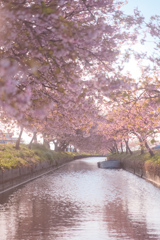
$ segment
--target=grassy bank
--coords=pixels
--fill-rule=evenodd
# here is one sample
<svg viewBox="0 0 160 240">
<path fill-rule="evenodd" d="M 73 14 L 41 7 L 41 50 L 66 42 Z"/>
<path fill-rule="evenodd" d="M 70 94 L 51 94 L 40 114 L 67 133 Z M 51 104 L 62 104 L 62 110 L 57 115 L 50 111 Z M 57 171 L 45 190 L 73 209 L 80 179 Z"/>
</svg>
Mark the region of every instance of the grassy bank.
<svg viewBox="0 0 160 240">
<path fill-rule="evenodd" d="M 32 149 L 28 149 L 28 146 L 23 144 L 24 145 L 21 145 L 19 150 L 15 149 L 14 145 L 12 144 L 6 144 L 2 145 L 1 143 L 0 148 L 0 169 L 4 170 L 6 169 L 15 168 L 23 166 L 29 166 L 36 163 L 44 161 L 56 161 L 61 160 L 65 158 L 66 160 L 77 155 L 79 155 L 78 153 L 64 152 L 55 152 L 52 150 L 47 149 L 45 146 L 38 144 L 34 144 L 32 145 Z"/>
<path fill-rule="evenodd" d="M 154 150 L 154 154 L 155 154 L 152 158 L 148 152 L 145 152 L 145 153 L 141 155 L 140 151 L 134 151 L 132 155 L 124 153 L 114 154 L 108 155 L 107 158 L 109 160 L 123 160 L 134 161 L 132 160 L 136 161 L 149 162 L 153 164 L 159 164 L 160 162 L 160 149 L 156 149 L 158 150 Z"/>
</svg>

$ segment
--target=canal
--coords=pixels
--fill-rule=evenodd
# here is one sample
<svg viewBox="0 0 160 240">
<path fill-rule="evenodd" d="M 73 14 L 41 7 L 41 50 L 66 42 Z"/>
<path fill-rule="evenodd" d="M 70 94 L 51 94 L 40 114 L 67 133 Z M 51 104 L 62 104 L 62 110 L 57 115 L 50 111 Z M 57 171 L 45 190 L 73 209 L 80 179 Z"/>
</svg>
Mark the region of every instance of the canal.
<svg viewBox="0 0 160 240">
<path fill-rule="evenodd" d="M 160 239 L 160 190 L 151 184 L 123 170 L 109 170 L 97 168 L 97 161 L 105 159 L 103 158 L 87 158 L 68 163 L 64 166 L 13 191 L 0 196 L 0 240 L 139 240 Z"/>
</svg>

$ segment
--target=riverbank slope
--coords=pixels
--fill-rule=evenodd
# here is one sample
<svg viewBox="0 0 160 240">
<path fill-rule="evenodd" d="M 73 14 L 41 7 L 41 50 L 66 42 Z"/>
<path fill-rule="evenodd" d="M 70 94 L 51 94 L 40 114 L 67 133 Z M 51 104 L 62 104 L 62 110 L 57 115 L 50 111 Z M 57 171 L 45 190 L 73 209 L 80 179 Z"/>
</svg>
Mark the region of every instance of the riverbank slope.
<svg viewBox="0 0 160 240">
<path fill-rule="evenodd" d="M 68 152 L 57 152 L 48 149 L 44 146 L 39 144 L 33 144 L 32 149 L 28 149 L 28 145 L 21 145 L 19 150 L 15 149 L 14 145 L 10 144 L 0 145 L 0 193 L 1 193 L 9 189 L 22 184 L 38 177 L 58 167 L 63 164 L 67 163 L 69 161 L 79 158 L 90 156 L 90 155 L 76 153 Z"/>
<path fill-rule="evenodd" d="M 108 160 L 119 160 L 121 163 L 123 169 L 128 171 L 138 176 L 147 180 L 157 186 L 160 187 L 160 150 L 158 149 L 153 151 L 155 155 L 152 157 L 149 156 L 151 155 L 147 152 L 142 155 L 141 156 L 140 151 L 136 151 L 131 155 L 124 153 L 115 154 L 109 155 L 107 157 Z"/>
</svg>

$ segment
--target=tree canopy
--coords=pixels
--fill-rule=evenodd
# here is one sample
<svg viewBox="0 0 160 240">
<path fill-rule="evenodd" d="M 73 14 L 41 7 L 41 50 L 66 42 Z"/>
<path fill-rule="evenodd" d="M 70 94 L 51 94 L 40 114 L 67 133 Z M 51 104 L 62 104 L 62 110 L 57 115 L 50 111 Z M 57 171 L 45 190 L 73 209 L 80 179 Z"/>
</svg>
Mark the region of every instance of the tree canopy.
<svg viewBox="0 0 160 240">
<path fill-rule="evenodd" d="M 140 139 L 140 145 L 146 146 L 148 138 L 154 139 L 155 135 L 159 130 L 159 81 L 158 77 L 159 65 L 158 54 L 149 56 L 131 51 L 131 46 L 139 41 L 143 44 L 145 40 L 142 35 L 144 29 L 157 38 L 156 45 L 159 52 L 159 16 L 152 17 L 149 23 L 145 22 L 144 18 L 139 11 L 135 10 L 134 16 L 127 16 L 121 10 L 121 6 L 127 1 L 99 0 L 43 0 L 0 0 L 0 97 L 1 119 L 11 119 L 21 126 L 33 132 L 43 133 L 44 138 L 59 141 L 65 144 L 73 144 L 77 148 L 87 151 L 103 152 L 115 149 L 115 143 L 118 144 L 134 135 Z M 138 82 L 127 75 L 122 74 L 122 70 L 131 53 L 141 64 L 142 75 Z M 150 64 L 146 69 L 143 64 L 145 57 Z"/>
</svg>

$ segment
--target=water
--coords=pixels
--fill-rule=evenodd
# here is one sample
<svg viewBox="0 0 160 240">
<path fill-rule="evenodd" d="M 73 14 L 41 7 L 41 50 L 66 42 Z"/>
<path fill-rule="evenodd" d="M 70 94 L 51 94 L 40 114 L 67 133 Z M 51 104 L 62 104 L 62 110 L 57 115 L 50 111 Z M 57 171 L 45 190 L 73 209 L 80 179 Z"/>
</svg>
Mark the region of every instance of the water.
<svg viewBox="0 0 160 240">
<path fill-rule="evenodd" d="M 0 240 L 121 240 L 147 240 L 151 239 L 160 240 L 160 190 L 144 180 L 137 177 L 123 170 L 109 170 L 97 168 L 97 161 L 104 159 L 102 158 L 87 158 L 89 159 L 78 160 L 70 163 L 49 174 L 31 182 L 20 188 L 6 194 L 0 195 Z"/>
</svg>

